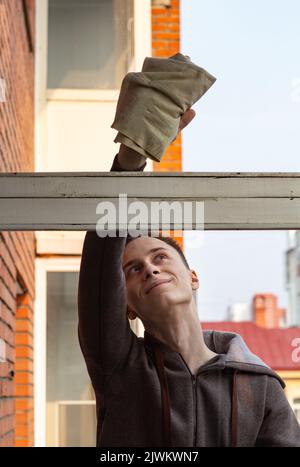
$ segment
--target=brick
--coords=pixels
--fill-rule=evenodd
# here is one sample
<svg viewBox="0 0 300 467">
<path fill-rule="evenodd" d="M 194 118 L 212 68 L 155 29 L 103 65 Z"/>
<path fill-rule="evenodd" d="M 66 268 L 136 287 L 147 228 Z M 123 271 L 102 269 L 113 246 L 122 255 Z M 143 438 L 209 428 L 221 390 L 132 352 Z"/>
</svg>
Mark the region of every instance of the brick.
<svg viewBox="0 0 300 467">
<path fill-rule="evenodd" d="M 15 377 L 14 379 L 16 384 L 33 384 L 34 377 L 32 372 L 16 372 Z"/>
<path fill-rule="evenodd" d="M 0 300 L 0 318 L 3 323 L 11 329 L 15 330 L 14 329 L 15 325 L 15 317 L 11 310 L 9 309 L 5 303 Z"/>
<path fill-rule="evenodd" d="M 170 40 L 168 39 L 175 40 L 179 40 L 179 34 L 176 32 L 171 33 L 169 32 L 158 32 L 160 33 L 156 33 L 153 37 L 157 40 L 161 39 L 164 40 Z"/>
<path fill-rule="evenodd" d="M 2 322 L 0 322 L 0 334 L 7 344 L 13 345 L 14 343 L 14 334 L 11 328 Z"/>
<path fill-rule="evenodd" d="M 153 38 L 157 37 L 157 32 L 180 32 L 180 25 L 178 24 L 159 23 L 158 24 L 154 23 L 153 23 L 152 28 L 152 30 Z"/>
<path fill-rule="evenodd" d="M 170 152 L 169 154 L 165 154 L 161 162 L 156 164 L 162 167 L 166 162 L 180 162 L 181 164 L 181 153 L 174 153 Z"/>
<path fill-rule="evenodd" d="M 28 319 L 32 321 L 33 319 L 33 310 L 27 306 L 19 306 L 16 311 L 16 315 L 17 319 Z"/>
<path fill-rule="evenodd" d="M 33 334 L 33 324 L 30 320 L 26 319 L 17 319 L 16 324 L 16 332 L 24 333 L 28 333 Z"/>
<path fill-rule="evenodd" d="M 13 364 L 15 361 L 15 348 L 9 344 L 7 344 L 6 349 L 6 359 L 9 363 Z"/>
<path fill-rule="evenodd" d="M 14 297 L 11 293 L 11 292 L 7 287 L 5 283 L 3 281 L 1 277 L 0 279 L 0 297 L 1 301 L 5 303 L 8 308 L 13 312 L 15 313 L 16 307 L 16 302 Z"/>
<path fill-rule="evenodd" d="M 176 163 L 172 163 L 171 162 L 167 163 L 164 163 L 166 164 L 160 163 L 160 172 L 178 172 L 182 171 L 181 164 Z"/>
<path fill-rule="evenodd" d="M 15 402 L 14 398 L 10 397 L 12 398 L 1 398 L 0 401 L 0 413 L 3 417 L 15 412 Z"/>
<path fill-rule="evenodd" d="M 174 5 L 171 6 L 173 7 L 167 10 L 169 12 L 169 16 L 171 17 L 175 16 L 179 16 L 180 14 L 180 9 L 178 8 L 179 4 L 177 7 Z"/>
<path fill-rule="evenodd" d="M 24 424 L 28 424 L 32 425 L 34 420 L 34 413 L 31 409 L 31 411 L 27 411 L 22 413 L 16 413 L 15 419 L 17 424 L 21 424 L 20 425 Z"/>
<path fill-rule="evenodd" d="M 152 15 L 155 16 L 165 16 L 166 10 L 163 6 L 163 8 L 157 8 L 153 7 L 152 10 Z"/>
<path fill-rule="evenodd" d="M 16 294 L 16 286 L 15 277 L 12 276 L 4 261 L 4 260 L 1 256 L 0 259 L 0 276 L 3 282 L 7 288 L 12 294 L 14 297 Z"/>
<path fill-rule="evenodd" d="M 22 437 L 26 438 L 28 435 L 28 428 L 27 424 L 23 424 L 19 423 L 16 427 L 15 432 L 17 439 L 18 437 Z"/>
<path fill-rule="evenodd" d="M 2 262 L 3 267 L 5 267 L 9 272 L 14 279 L 16 275 L 16 267 L 9 251 L 6 245 L 3 241 L 0 241 L 0 255 Z"/>
<path fill-rule="evenodd" d="M 16 398 L 15 405 L 17 413 L 19 411 L 24 411 L 33 409 L 34 405 L 33 398 Z"/>
<path fill-rule="evenodd" d="M 24 397 L 33 396 L 34 392 L 34 390 L 33 385 L 26 384 L 20 385 L 22 384 L 16 384 L 15 386 L 15 390 L 16 396 L 20 397 Z"/>
<path fill-rule="evenodd" d="M 15 386 L 13 381 L 6 379 L 4 380 L 0 380 L 0 397 L 10 397 L 14 396 L 15 392 Z"/>
<path fill-rule="evenodd" d="M 10 432 L 4 434 L 0 439 L 0 447 L 14 447 L 14 431 L 11 430 Z"/>
<path fill-rule="evenodd" d="M 15 426 L 15 421 L 14 414 L 13 414 L 8 415 L 8 416 L 0 418 L 1 434 L 3 433 L 4 434 L 14 430 Z"/>
<path fill-rule="evenodd" d="M 170 20 L 165 16 L 161 17 L 162 16 L 152 16 L 152 20 L 153 24 L 166 24 L 166 25 L 170 24 Z M 173 22 L 174 24 L 174 21 Z"/>
<path fill-rule="evenodd" d="M 0 378 L 9 377 L 9 372 L 12 368 L 12 367 L 9 363 L 5 362 L 0 362 Z"/>
<path fill-rule="evenodd" d="M 16 358 L 27 358 L 33 360 L 34 355 L 33 348 L 32 348 L 28 345 L 17 345 L 16 348 Z"/>
<path fill-rule="evenodd" d="M 3 301 L 1 301 L 1 296 L 0 299 L 0 317 L 1 321 L 13 330 L 15 329 L 15 315 Z"/>
<path fill-rule="evenodd" d="M 17 333 L 15 336 L 16 345 L 18 346 L 21 345 L 32 346 L 33 342 L 33 337 L 31 334 L 25 333 Z"/>
<path fill-rule="evenodd" d="M 24 305 L 23 306 L 34 308 L 33 307 L 33 301 L 29 294 L 24 294 L 26 295 L 19 295 L 18 298 L 18 306 Z"/>
<path fill-rule="evenodd" d="M 19 438 L 21 439 L 16 439 L 15 442 L 15 447 L 27 447 L 32 446 L 32 441 L 30 439 L 26 438 Z"/>
<path fill-rule="evenodd" d="M 33 361 L 25 359 L 18 359 L 15 364 L 15 370 L 18 371 L 33 371 Z"/>
</svg>

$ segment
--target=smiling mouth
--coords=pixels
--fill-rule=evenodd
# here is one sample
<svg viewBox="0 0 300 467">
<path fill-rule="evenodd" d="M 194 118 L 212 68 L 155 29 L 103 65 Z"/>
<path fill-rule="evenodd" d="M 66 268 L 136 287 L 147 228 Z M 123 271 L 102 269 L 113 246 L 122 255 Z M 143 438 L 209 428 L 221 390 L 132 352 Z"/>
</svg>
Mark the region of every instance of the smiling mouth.
<svg viewBox="0 0 300 467">
<path fill-rule="evenodd" d="M 166 284 L 170 283 L 172 279 L 168 280 L 170 281 L 165 281 L 155 285 L 151 287 L 151 289 L 146 293 L 148 294 L 155 288 L 160 286 Z"/>
</svg>

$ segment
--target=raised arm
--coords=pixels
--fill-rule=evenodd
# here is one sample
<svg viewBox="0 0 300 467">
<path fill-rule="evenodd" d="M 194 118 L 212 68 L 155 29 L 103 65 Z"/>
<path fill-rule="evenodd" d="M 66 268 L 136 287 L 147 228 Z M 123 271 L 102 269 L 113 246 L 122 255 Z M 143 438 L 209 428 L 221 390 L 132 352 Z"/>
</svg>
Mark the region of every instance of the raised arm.
<svg viewBox="0 0 300 467">
<path fill-rule="evenodd" d="M 126 237 L 108 237 L 100 238 L 95 231 L 87 231 L 84 240 L 80 268 L 78 290 L 78 312 L 79 316 L 78 331 L 79 343 L 84 356 L 90 377 L 94 384 L 101 389 L 107 379 L 117 366 L 128 353 L 131 343 L 132 334 L 126 312 L 127 307 L 125 279 L 122 268 L 122 260 Z M 136 155 L 132 155 L 132 167 L 125 169 L 121 166 L 116 155 L 110 171 L 144 170 L 146 163 Z M 123 147 L 121 154 L 129 160 Z M 130 166 L 129 161 L 126 166 Z"/>
<path fill-rule="evenodd" d="M 79 343 L 86 362 L 87 368 L 94 387 L 102 390 L 107 380 L 113 372 L 127 357 L 134 336 L 129 324 L 127 313 L 126 283 L 122 267 L 122 259 L 126 241 L 126 237 L 110 237 L 100 238 L 95 231 L 87 231 L 84 240 L 80 268 L 78 290 L 78 313 L 79 317 L 78 330 Z M 121 144 L 119 154 L 115 156 L 111 171 L 143 171 L 146 165 L 146 160 L 143 156 L 131 149 Z M 189 108 L 182 116 L 178 131 L 182 130 L 195 116 L 195 112 Z"/>
</svg>

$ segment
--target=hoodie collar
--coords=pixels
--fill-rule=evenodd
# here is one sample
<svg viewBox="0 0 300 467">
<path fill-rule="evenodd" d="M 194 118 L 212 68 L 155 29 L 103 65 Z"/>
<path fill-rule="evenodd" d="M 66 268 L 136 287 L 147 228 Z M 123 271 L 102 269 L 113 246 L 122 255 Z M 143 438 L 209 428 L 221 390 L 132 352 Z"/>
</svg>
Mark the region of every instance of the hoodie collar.
<svg viewBox="0 0 300 467">
<path fill-rule="evenodd" d="M 269 375 L 275 377 L 284 389 L 285 383 L 276 372 L 275 372 L 262 360 L 256 355 L 252 353 L 241 336 L 235 333 L 210 330 L 203 331 L 204 341 L 208 348 L 219 355 L 219 358 L 215 358 L 210 362 L 206 362 L 213 367 L 221 369 L 226 367 L 235 369 L 237 370 Z M 174 351 L 170 347 L 157 338 L 152 335 L 145 330 L 144 333 L 144 341 L 146 346 L 151 348 L 154 346 L 160 350 L 165 358 L 179 353 Z"/>
</svg>

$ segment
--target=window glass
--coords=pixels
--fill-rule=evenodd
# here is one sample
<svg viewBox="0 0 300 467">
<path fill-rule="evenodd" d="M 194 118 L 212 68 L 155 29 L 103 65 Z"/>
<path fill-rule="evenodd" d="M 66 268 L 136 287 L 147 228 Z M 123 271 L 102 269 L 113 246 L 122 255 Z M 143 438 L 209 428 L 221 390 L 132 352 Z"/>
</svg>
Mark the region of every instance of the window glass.
<svg viewBox="0 0 300 467">
<path fill-rule="evenodd" d="M 48 51 L 48 88 L 91 89 L 120 89 L 122 79 L 130 67 L 134 56 L 133 0 L 49 0 Z"/>
</svg>

